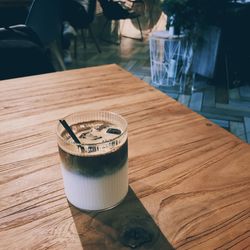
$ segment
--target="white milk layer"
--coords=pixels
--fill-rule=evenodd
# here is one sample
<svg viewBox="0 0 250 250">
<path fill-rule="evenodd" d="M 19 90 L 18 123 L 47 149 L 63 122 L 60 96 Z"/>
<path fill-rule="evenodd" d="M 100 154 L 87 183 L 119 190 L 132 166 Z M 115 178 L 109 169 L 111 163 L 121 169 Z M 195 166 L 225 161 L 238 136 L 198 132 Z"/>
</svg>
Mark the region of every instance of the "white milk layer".
<svg viewBox="0 0 250 250">
<path fill-rule="evenodd" d="M 113 174 L 95 178 L 88 177 L 68 171 L 65 167 L 61 166 L 63 176 L 65 191 L 67 197 L 70 203 L 76 207 L 83 210 L 100 210 L 113 207 L 121 201 L 126 195 L 128 191 L 128 162 L 119 170 Z"/>
</svg>

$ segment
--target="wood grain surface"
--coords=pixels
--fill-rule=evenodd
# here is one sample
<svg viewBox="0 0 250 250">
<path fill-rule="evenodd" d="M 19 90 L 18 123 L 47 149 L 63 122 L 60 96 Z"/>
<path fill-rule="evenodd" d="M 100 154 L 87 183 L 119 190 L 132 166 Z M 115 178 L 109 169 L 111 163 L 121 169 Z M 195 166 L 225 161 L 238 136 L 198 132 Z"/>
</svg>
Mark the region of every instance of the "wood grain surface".
<svg viewBox="0 0 250 250">
<path fill-rule="evenodd" d="M 0 81 L 0 249 L 128 249 L 121 238 L 127 223 L 138 224 L 150 233 L 151 240 L 140 246 L 136 249 L 171 249 L 170 243 L 175 249 L 250 249 L 250 170 L 250 146 L 154 88 L 115 65 L 102 66 L 3 81 Z M 125 201 L 115 209 L 100 213 L 84 213 L 71 206 L 67 201 L 64 192 L 55 132 L 58 119 L 74 112 L 97 109 L 114 111 L 124 116 L 128 120 L 129 134 L 129 172 L 130 192 Z"/>
</svg>

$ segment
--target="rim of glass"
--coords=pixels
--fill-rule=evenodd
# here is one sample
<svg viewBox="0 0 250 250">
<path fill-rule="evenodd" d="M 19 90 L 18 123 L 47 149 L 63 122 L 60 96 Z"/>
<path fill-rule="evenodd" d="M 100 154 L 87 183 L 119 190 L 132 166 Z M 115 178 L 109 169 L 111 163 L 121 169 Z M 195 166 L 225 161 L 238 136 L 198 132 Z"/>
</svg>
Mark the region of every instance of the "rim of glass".
<svg viewBox="0 0 250 250">
<path fill-rule="evenodd" d="M 128 124 L 125 118 L 119 114 L 114 112 L 108 111 L 96 110 L 92 110 L 94 111 L 82 111 L 70 114 L 62 118 L 63 119 L 67 121 L 66 119 L 71 116 L 74 115 L 80 115 L 94 113 L 108 113 L 119 117 L 125 124 L 125 129 L 121 134 L 116 137 L 112 139 L 110 139 L 104 142 L 90 143 L 86 144 L 78 143 L 73 142 L 75 141 L 69 142 L 71 141 L 65 141 L 65 139 L 59 133 L 59 127 L 62 126 L 58 120 L 58 123 L 56 133 L 57 135 L 63 142 L 64 143 L 68 145 L 82 146 L 82 147 L 86 146 L 90 146 L 95 145 L 93 146 L 105 144 L 111 142 L 120 138 L 123 137 L 123 136 L 126 132 L 127 134 Z"/>
</svg>

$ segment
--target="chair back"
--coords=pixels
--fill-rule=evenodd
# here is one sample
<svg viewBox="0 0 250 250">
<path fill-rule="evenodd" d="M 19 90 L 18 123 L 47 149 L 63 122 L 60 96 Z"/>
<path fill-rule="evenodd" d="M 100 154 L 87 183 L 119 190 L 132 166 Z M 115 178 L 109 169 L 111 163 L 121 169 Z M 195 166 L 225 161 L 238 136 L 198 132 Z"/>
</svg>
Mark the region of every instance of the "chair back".
<svg viewBox="0 0 250 250">
<path fill-rule="evenodd" d="M 104 16 L 109 20 L 115 20 L 126 19 L 129 15 L 129 11 L 123 3 L 118 1 L 106 0 L 98 0 L 102 8 Z"/>
<path fill-rule="evenodd" d="M 92 0 L 84 1 L 80 2 L 71 0 L 64 0 L 64 16 L 65 20 L 69 21 L 69 22 L 73 27 L 77 29 L 88 28 L 89 24 L 91 24 L 93 21 L 95 17 L 96 7 L 96 0 Z"/>
<path fill-rule="evenodd" d="M 103 11 L 107 9 L 109 4 L 109 1 L 105 0 L 98 0 L 100 4 L 102 9 L 103 9 Z"/>
<path fill-rule="evenodd" d="M 96 8 L 96 0 L 89 0 L 89 2 L 87 12 L 89 18 L 87 19 L 89 19 L 89 23 L 93 22 L 94 18 L 95 18 Z"/>
<path fill-rule="evenodd" d="M 61 36 L 62 24 L 62 0 L 33 0 L 28 16 L 26 20 L 25 25 L 29 27 L 37 34 L 44 46 L 48 46 L 54 41 Z"/>
<path fill-rule="evenodd" d="M 98 0 L 100 4 L 103 11 L 104 16 L 109 19 L 112 19 L 113 6 L 113 2 L 112 2 L 108 0 Z"/>
</svg>

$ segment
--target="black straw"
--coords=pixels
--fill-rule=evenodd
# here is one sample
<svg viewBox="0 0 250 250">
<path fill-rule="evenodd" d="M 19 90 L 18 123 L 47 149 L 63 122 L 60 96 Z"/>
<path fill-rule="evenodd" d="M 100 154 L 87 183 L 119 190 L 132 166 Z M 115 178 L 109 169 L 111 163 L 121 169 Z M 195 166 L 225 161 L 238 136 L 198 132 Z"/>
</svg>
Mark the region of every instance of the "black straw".
<svg viewBox="0 0 250 250">
<path fill-rule="evenodd" d="M 81 143 L 70 127 L 65 120 L 59 120 L 62 125 L 72 138 L 73 139 L 75 143 L 80 144 L 81 144 Z"/>
</svg>

